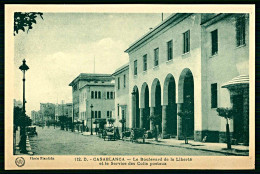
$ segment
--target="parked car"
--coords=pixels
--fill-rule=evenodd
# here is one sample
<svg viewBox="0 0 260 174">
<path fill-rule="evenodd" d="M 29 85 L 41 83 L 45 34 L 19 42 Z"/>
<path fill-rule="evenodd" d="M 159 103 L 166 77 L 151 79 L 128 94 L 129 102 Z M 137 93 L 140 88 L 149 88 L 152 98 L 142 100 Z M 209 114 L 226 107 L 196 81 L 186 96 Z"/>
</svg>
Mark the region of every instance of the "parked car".
<svg viewBox="0 0 260 174">
<path fill-rule="evenodd" d="M 36 136 L 38 135 L 36 131 L 36 126 L 28 126 L 26 129 L 26 131 L 28 135 L 29 136 L 37 135 Z"/>
</svg>

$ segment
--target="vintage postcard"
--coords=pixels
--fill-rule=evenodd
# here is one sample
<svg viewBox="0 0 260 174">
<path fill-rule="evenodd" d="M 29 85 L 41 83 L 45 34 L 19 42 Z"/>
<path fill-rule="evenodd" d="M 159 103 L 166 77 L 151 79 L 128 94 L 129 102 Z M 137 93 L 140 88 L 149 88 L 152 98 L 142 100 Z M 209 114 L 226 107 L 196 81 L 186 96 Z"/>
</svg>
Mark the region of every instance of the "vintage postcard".
<svg viewBox="0 0 260 174">
<path fill-rule="evenodd" d="M 5 170 L 41 169 L 255 169 L 255 5 L 82 5 L 5 5 L 5 154 Z"/>
</svg>

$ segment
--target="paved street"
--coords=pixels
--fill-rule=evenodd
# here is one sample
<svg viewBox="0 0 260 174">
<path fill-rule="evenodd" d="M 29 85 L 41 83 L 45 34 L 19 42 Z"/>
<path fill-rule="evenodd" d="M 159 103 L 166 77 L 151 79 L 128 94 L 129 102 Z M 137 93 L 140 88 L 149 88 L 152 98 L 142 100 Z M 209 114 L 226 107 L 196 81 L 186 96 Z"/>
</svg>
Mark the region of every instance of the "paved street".
<svg viewBox="0 0 260 174">
<path fill-rule="evenodd" d="M 188 149 L 175 147 L 163 146 L 151 144 L 146 144 L 132 143 L 128 141 L 124 141 L 120 140 L 116 141 L 105 141 L 95 135 L 91 136 L 84 136 L 80 134 L 69 131 L 60 130 L 60 128 L 46 127 L 43 130 L 41 127 L 37 127 L 38 136 L 32 137 L 30 138 L 31 148 L 35 155 L 178 155 L 185 156 L 183 155 L 196 156 L 200 155 L 203 156 L 218 156 L 225 155 L 218 153 L 201 151 L 199 150 Z"/>
</svg>

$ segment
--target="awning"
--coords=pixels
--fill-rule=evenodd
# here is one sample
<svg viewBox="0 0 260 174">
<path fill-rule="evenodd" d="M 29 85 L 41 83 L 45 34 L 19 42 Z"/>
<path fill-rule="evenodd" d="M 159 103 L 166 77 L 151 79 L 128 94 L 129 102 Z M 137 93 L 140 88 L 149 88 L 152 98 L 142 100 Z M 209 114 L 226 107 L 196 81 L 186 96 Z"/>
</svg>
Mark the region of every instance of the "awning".
<svg viewBox="0 0 260 174">
<path fill-rule="evenodd" d="M 238 87 L 242 85 L 248 85 L 249 83 L 249 75 L 242 75 L 238 76 L 232 79 L 232 80 L 225 83 L 220 87 L 224 88 L 227 88 L 236 86 Z"/>
</svg>

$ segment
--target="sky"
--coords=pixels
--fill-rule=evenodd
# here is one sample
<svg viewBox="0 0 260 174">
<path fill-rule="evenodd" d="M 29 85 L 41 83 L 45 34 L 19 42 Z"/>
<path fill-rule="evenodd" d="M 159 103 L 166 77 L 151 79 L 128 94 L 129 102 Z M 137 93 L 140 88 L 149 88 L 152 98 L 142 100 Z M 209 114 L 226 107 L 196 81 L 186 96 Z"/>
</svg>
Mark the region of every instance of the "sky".
<svg viewBox="0 0 260 174">
<path fill-rule="evenodd" d="M 72 102 L 72 88 L 67 85 L 81 73 L 94 73 L 94 58 L 95 60 L 95 73 L 112 73 L 119 67 L 128 62 L 129 56 L 124 51 L 134 42 L 149 31 L 149 28 L 157 26 L 161 21 L 161 13 L 155 13 L 151 14 L 143 13 L 126 13 L 122 14 L 118 13 L 43 13 L 44 21 L 38 16 L 37 23 L 33 25 L 33 29 L 28 32 L 29 33 L 20 31 L 14 38 L 15 43 L 14 64 L 14 86 L 15 84 L 14 99 L 22 101 L 22 73 L 19 69 L 23 59 L 26 59 L 26 63 L 30 68 L 26 73 L 26 113 L 30 116 L 32 110 L 40 110 L 40 103 L 61 103 L 61 99 L 67 103 Z M 164 18 L 168 17 L 171 14 L 164 14 Z"/>
</svg>

